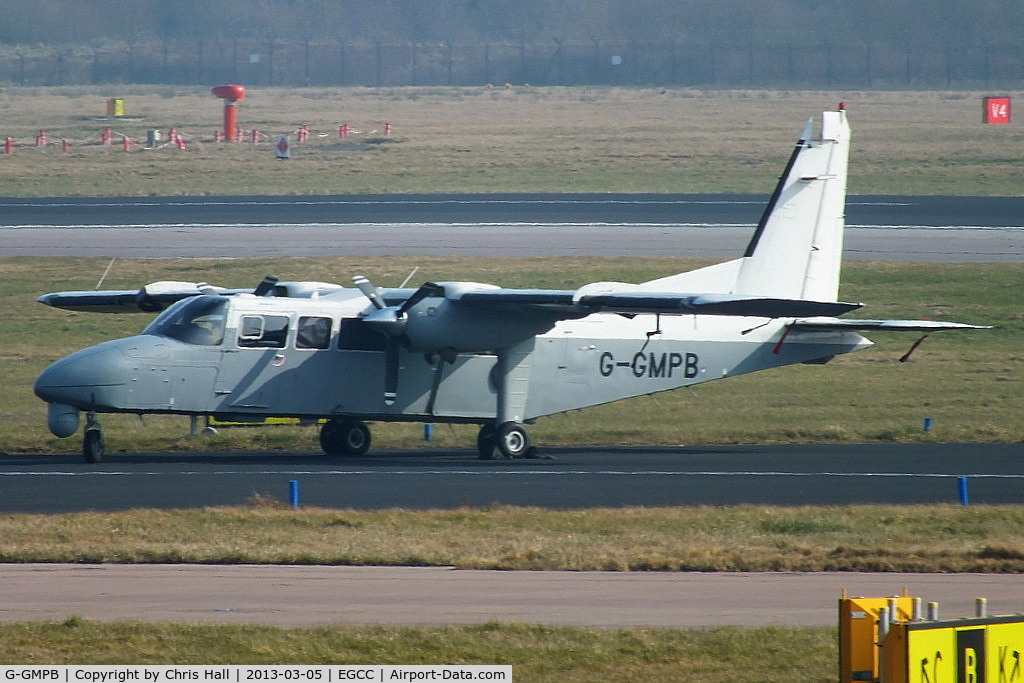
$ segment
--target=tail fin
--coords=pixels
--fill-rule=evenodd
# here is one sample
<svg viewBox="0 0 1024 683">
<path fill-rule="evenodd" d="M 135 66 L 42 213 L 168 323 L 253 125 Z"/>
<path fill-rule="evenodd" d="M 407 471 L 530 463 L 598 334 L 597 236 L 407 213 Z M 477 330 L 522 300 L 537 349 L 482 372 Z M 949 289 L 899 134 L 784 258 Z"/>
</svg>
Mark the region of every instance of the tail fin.
<svg viewBox="0 0 1024 683">
<path fill-rule="evenodd" d="M 740 263 L 734 293 L 738 294 L 824 301 L 837 301 L 842 254 L 847 168 L 850 134 L 845 110 L 841 105 L 839 110 L 823 112 L 820 139 L 810 140 L 812 127 L 809 120 Z"/>
<path fill-rule="evenodd" d="M 743 257 L 714 265 L 645 282 L 639 288 L 652 291 L 717 293 L 821 301 L 836 301 L 842 256 L 847 165 L 850 133 L 845 110 L 841 105 L 838 111 L 823 112 L 821 138 L 811 141 L 812 123 L 808 122 L 776 187 Z"/>
</svg>

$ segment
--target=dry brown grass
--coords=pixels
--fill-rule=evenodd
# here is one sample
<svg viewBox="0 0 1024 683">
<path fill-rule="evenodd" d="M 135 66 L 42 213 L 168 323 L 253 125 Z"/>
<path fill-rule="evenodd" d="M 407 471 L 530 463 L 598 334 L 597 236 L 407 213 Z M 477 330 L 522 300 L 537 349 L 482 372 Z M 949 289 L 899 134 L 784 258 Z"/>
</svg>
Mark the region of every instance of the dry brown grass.
<svg viewBox="0 0 1024 683">
<path fill-rule="evenodd" d="M 601 629 L 494 623 L 433 628 L 373 626 L 327 626 L 312 628 L 283 628 L 255 625 L 229 625 L 98 623 L 72 617 L 60 623 L 0 624 L 0 661 L 39 664 L 303 664 L 491 664 L 511 664 L 515 681 L 555 681 L 559 683 L 634 680 L 656 683 L 684 680 L 704 683 L 748 681 L 763 683 L 800 681 L 804 683 L 834 680 L 837 650 L 835 629 L 768 627 L 748 630 L 734 627 L 699 629 Z"/>
<path fill-rule="evenodd" d="M 502 506 L 426 511 L 292 510 L 261 500 L 246 508 L 164 511 L 153 510 L 55 515 L 8 515 L 0 518 L 0 562 L 216 563 L 437 566 L 453 566 L 470 569 L 660 571 L 888 571 L 911 572 L 1024 572 L 1024 511 L 1018 506 L 873 506 L 772 508 L 760 506 L 598 509 L 556 511 Z"/>
<path fill-rule="evenodd" d="M 272 136 L 308 123 L 315 132 L 309 143 L 297 146 L 291 162 L 275 160 L 270 142 L 214 145 L 211 138 L 221 122 L 221 103 L 205 88 L 137 87 L 10 89 L 0 94 L 0 136 L 14 136 L 21 145 L 12 157 L 0 156 L 0 196 L 200 194 L 276 194 L 557 191 L 576 192 L 769 192 L 805 119 L 846 100 L 855 134 L 850 181 L 851 193 L 1018 195 L 1018 150 L 1024 131 L 1014 126 L 986 126 L 980 123 L 981 92 L 708 91 L 687 89 L 535 88 L 252 89 L 238 106 L 239 123 Z M 149 129 L 177 128 L 188 140 L 187 150 L 134 148 L 131 153 L 97 144 L 106 125 L 141 142 Z M 96 121 L 110 96 L 124 97 L 128 114 L 145 120 Z M 39 129 L 46 129 L 52 142 L 67 137 L 74 145 L 67 155 L 55 144 L 40 152 L 30 146 Z M 336 135 L 340 123 L 350 123 L 357 134 L 343 142 Z M 391 137 L 382 136 L 385 122 L 394 125 Z"/>
</svg>

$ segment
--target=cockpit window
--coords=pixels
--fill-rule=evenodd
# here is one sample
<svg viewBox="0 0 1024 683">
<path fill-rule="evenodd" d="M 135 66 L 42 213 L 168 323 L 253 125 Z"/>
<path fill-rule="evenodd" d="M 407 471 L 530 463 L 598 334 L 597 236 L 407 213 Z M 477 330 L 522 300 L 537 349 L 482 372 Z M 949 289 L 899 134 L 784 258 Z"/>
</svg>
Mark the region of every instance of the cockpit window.
<svg viewBox="0 0 1024 683">
<path fill-rule="evenodd" d="M 220 345 L 224 339 L 226 302 L 222 296 L 207 296 L 203 295 L 182 300 L 163 311 L 142 333 L 172 338 L 189 344 L 209 346 Z"/>
</svg>

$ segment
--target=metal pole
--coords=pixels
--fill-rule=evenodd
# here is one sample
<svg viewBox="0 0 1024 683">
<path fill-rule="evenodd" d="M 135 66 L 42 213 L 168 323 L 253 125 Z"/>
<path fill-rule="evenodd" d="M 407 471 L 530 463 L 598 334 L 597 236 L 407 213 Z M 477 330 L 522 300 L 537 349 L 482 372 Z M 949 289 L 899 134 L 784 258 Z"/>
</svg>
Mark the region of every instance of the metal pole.
<svg viewBox="0 0 1024 683">
<path fill-rule="evenodd" d="M 878 640 L 877 644 L 880 649 L 878 653 L 879 677 L 878 681 L 881 683 L 885 680 L 884 670 L 885 657 L 886 651 L 883 646 L 886 637 L 890 629 L 890 611 L 888 607 L 881 607 L 878 613 Z"/>
</svg>

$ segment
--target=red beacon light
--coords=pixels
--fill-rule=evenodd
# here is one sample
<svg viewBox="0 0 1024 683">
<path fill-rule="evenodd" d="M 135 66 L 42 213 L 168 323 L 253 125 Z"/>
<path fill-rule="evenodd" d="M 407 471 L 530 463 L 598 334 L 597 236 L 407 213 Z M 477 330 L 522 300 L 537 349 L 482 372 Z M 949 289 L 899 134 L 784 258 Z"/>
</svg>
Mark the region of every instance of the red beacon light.
<svg viewBox="0 0 1024 683">
<path fill-rule="evenodd" d="M 239 101 L 243 99 L 245 94 L 245 87 L 240 85 L 220 85 L 213 88 L 211 91 L 214 96 L 233 102 Z"/>
<path fill-rule="evenodd" d="M 224 131 L 225 139 L 232 141 L 236 141 L 236 110 L 235 103 L 243 99 L 245 92 L 245 87 L 241 85 L 236 85 L 227 84 L 217 86 L 211 89 L 213 95 L 225 100 L 224 109 Z"/>
</svg>

